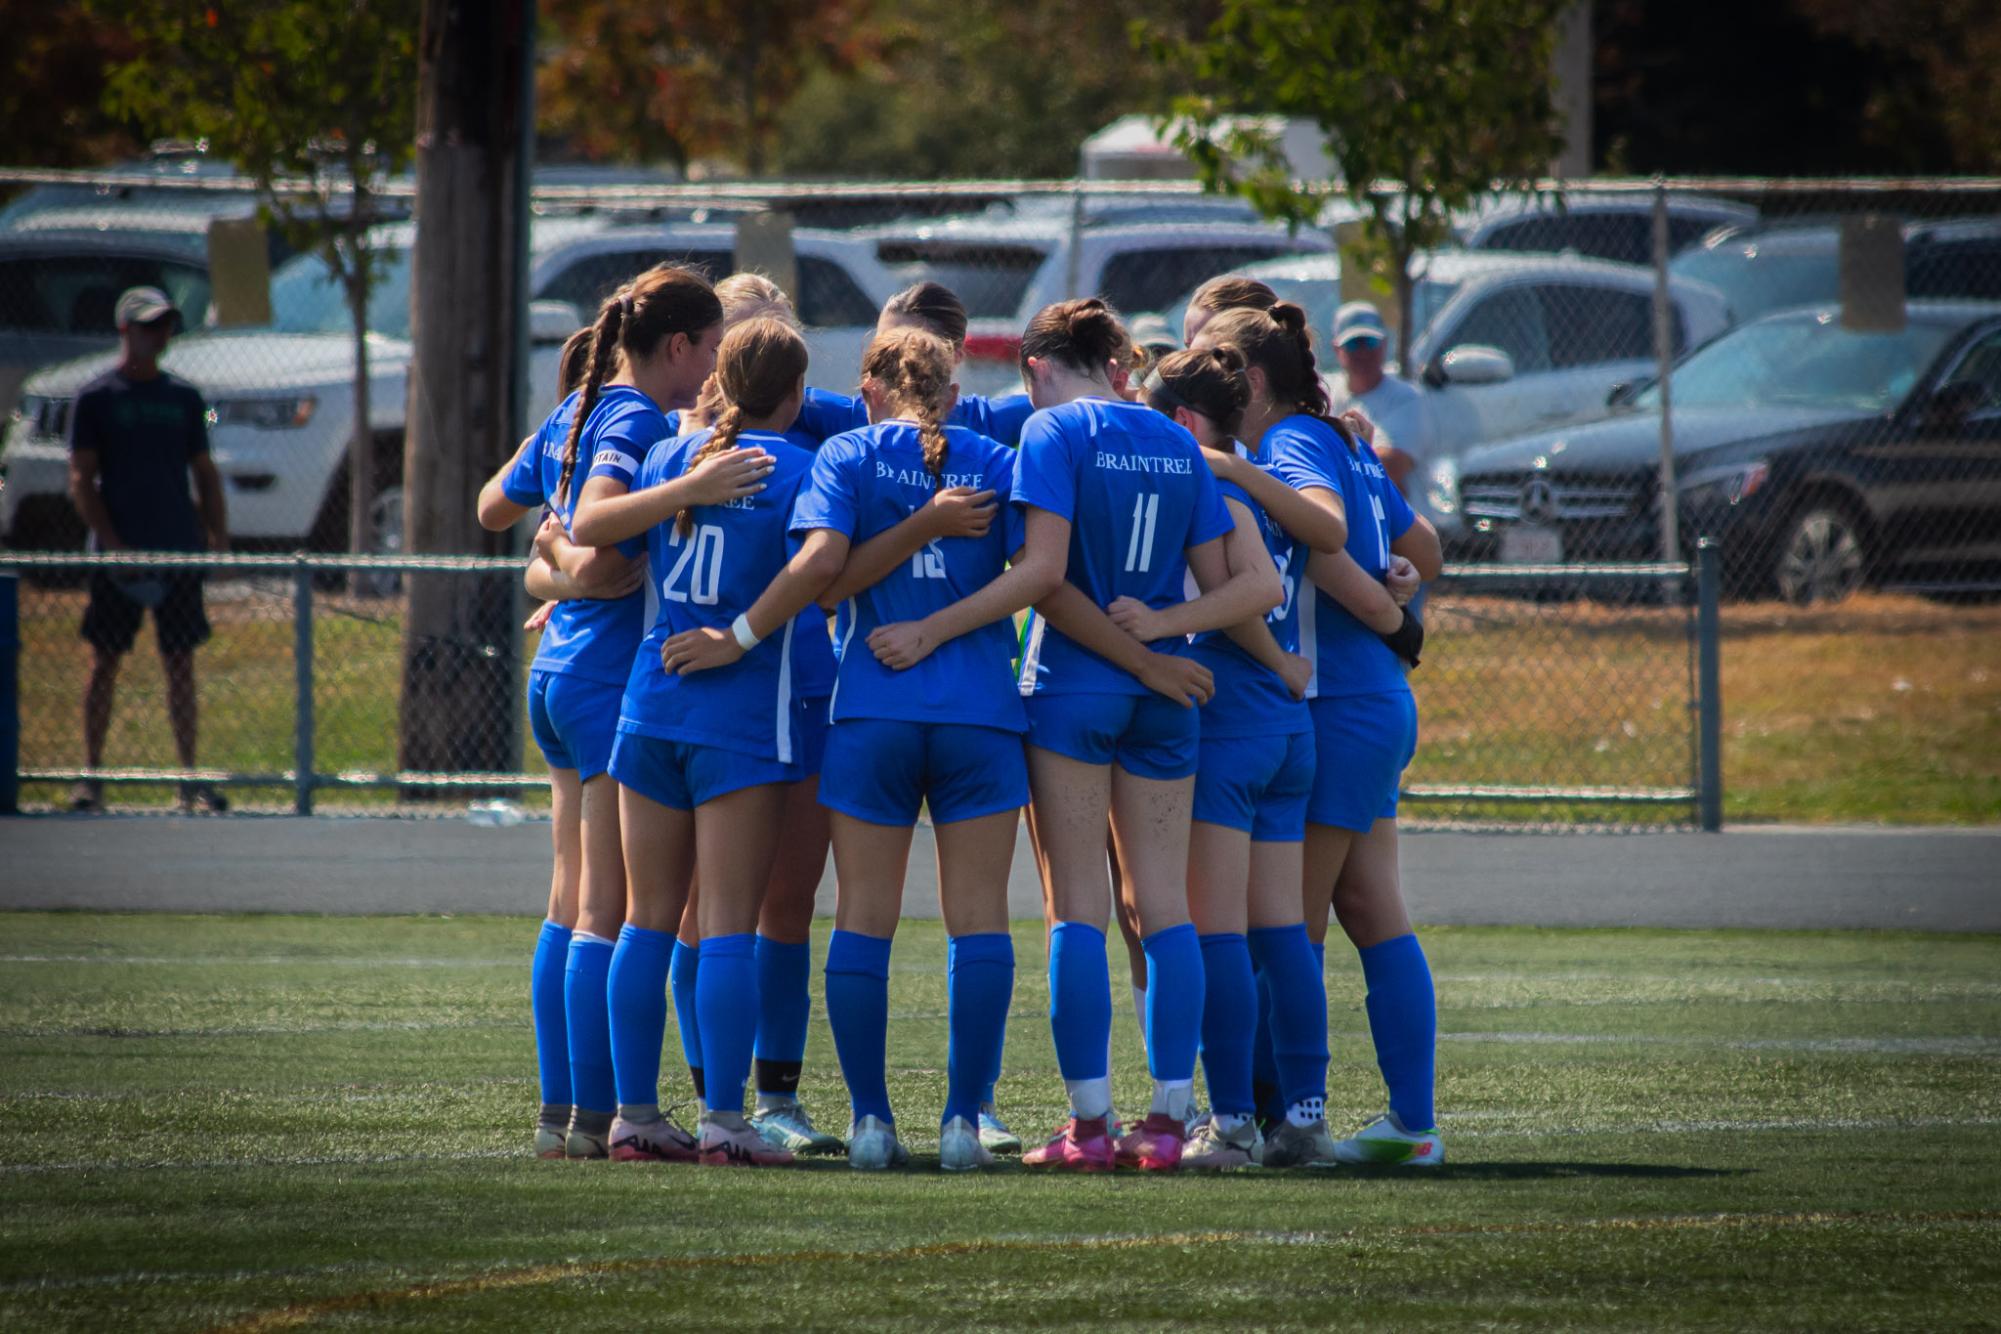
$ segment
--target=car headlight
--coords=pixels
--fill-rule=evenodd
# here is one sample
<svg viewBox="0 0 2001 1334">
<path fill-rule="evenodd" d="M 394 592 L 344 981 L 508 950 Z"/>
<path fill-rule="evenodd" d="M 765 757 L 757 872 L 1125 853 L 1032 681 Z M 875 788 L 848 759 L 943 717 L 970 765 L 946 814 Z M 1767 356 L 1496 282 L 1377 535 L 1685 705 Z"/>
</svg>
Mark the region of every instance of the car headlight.
<svg viewBox="0 0 2001 1334">
<path fill-rule="evenodd" d="M 1426 498 L 1434 513 L 1442 515 L 1455 514 L 1458 508 L 1459 467 L 1455 458 L 1445 458 L 1434 463 L 1431 467 L 1428 480 Z"/>
<path fill-rule="evenodd" d="M 206 418 L 210 426 L 239 426 L 262 430 L 296 429 L 307 424 L 316 410 L 317 400 L 311 396 L 281 398 L 219 399 L 210 404 Z"/>
<path fill-rule="evenodd" d="M 1735 505 L 1756 494 L 1769 479 L 1769 465 L 1764 459 L 1698 470 L 1681 478 L 1678 485 L 1683 498 Z"/>
</svg>

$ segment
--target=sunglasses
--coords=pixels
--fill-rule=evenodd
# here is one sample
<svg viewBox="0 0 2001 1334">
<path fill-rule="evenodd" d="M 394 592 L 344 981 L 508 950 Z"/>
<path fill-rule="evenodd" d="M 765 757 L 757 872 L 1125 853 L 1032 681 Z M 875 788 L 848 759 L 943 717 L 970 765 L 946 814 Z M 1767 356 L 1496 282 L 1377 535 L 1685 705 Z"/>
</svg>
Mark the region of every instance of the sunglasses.
<svg viewBox="0 0 2001 1334">
<path fill-rule="evenodd" d="M 1384 339 L 1374 336 L 1362 336 L 1348 339 L 1339 345 L 1343 348 L 1350 350 L 1376 350 L 1382 348 Z"/>
</svg>

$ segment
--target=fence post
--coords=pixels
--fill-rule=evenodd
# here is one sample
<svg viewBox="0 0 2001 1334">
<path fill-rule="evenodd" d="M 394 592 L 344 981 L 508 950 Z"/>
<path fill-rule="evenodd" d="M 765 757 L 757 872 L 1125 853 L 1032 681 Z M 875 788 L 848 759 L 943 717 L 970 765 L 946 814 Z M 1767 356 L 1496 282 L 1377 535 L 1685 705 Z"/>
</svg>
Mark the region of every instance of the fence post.
<svg viewBox="0 0 2001 1334">
<path fill-rule="evenodd" d="M 313 813 L 315 780 L 314 605 L 313 570 L 302 552 L 297 558 L 294 573 L 294 655 L 295 663 L 294 808 L 297 815 L 308 816 Z"/>
<path fill-rule="evenodd" d="M 15 571 L 0 572 L 0 814 L 15 814 L 18 810 L 19 729 L 18 660 L 20 641 L 18 622 L 18 598 L 19 576 Z"/>
<path fill-rule="evenodd" d="M 1065 265 L 1065 278 L 1064 293 L 1065 299 L 1074 299 L 1080 295 L 1083 232 L 1085 220 L 1085 197 L 1080 181 L 1072 186 L 1068 236 L 1069 242 Z"/>
<path fill-rule="evenodd" d="M 1713 538 L 1700 538 L 1697 551 L 1698 639 L 1698 744 L 1699 766 L 1698 800 L 1700 828 L 1709 833 L 1722 829 L 1723 786 L 1721 748 L 1722 703 L 1720 679 L 1720 546 Z"/>
<path fill-rule="evenodd" d="M 1656 392 L 1660 413 L 1658 481 L 1659 560 L 1671 564 L 1679 562 L 1678 504 L 1672 411 L 1671 374 L 1674 361 L 1674 334 L 1675 322 L 1669 278 L 1670 239 L 1665 182 L 1657 178 L 1654 192 L 1652 224 L 1652 260 L 1654 271 L 1653 315 L 1657 381 Z"/>
</svg>

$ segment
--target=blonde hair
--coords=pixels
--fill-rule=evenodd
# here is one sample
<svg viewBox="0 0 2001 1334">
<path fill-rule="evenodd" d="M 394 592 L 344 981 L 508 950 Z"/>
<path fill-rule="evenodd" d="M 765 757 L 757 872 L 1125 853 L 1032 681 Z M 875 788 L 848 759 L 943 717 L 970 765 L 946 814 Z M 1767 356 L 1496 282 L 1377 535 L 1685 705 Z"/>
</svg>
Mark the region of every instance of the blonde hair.
<svg viewBox="0 0 2001 1334">
<path fill-rule="evenodd" d="M 726 327 L 732 327 L 752 319 L 765 318 L 773 319 L 797 329 L 800 325 L 791 299 L 774 281 L 762 274 L 752 271 L 743 271 L 731 275 L 715 284 L 715 292 L 722 305 Z"/>
<path fill-rule="evenodd" d="M 888 403 L 899 415 L 907 414 L 918 423 L 925 466 L 935 480 L 942 477 L 948 445 L 942 423 L 953 384 L 955 358 L 953 346 L 944 338 L 918 327 L 904 326 L 878 333 L 869 344 L 862 361 L 863 382 L 880 386 Z"/>
<path fill-rule="evenodd" d="M 739 324 L 723 335 L 713 381 L 723 400 L 709 436 L 689 458 L 685 471 L 691 471 L 711 456 L 734 448 L 745 419 L 770 416 L 791 394 L 806 373 L 809 353 L 799 332 L 778 319 L 761 317 Z M 676 530 L 685 538 L 693 529 L 692 513 L 684 508 L 676 519 Z"/>
</svg>

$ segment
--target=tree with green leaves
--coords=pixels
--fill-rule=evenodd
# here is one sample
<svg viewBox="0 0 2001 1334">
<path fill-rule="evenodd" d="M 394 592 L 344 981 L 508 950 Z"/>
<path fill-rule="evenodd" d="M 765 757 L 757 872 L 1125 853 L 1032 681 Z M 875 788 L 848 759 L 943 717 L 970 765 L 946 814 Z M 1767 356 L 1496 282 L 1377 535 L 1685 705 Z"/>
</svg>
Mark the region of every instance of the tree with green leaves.
<svg viewBox="0 0 2001 1334">
<path fill-rule="evenodd" d="M 1199 90 L 1173 99 L 1171 127 L 1207 189 L 1241 195 L 1268 216 L 1296 225 L 1315 225 L 1330 199 L 1344 196 L 1364 212 L 1366 243 L 1387 265 L 1397 300 L 1401 373 L 1418 373 L 1409 363 L 1413 257 L 1449 239 L 1452 215 L 1496 188 L 1528 189 L 1544 174 L 1563 143 L 1549 75 L 1559 22 L 1571 0 L 1228 0 L 1204 36 L 1190 41 L 1137 25 L 1133 38 Z M 1339 176 L 1331 181 L 1296 180 L 1279 149 L 1277 117 L 1305 118 L 1319 125 Z"/>
<path fill-rule="evenodd" d="M 123 0 L 97 0 L 95 8 L 122 26 L 133 50 L 109 70 L 107 101 L 113 112 L 131 117 L 153 134 L 205 142 L 210 152 L 229 159 L 256 183 L 265 213 L 296 248 L 319 255 L 342 287 L 352 318 L 355 358 L 353 431 L 348 462 L 350 547 L 359 552 L 370 546 L 376 465 L 371 433 L 366 311 L 377 264 L 369 231 L 381 216 L 378 191 L 385 178 L 407 166 L 412 151 L 419 0 Z"/>
</svg>

